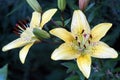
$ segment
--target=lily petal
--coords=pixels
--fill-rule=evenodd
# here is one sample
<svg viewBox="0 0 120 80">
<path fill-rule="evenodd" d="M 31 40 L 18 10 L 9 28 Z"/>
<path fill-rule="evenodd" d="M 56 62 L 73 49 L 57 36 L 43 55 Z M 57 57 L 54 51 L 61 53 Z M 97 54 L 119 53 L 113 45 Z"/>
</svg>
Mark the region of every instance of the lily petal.
<svg viewBox="0 0 120 80">
<path fill-rule="evenodd" d="M 94 42 L 99 41 L 101 38 L 105 36 L 105 35 L 111 27 L 113 25 L 110 23 L 102 23 L 97 25 L 91 30 L 92 40 Z"/>
<path fill-rule="evenodd" d="M 16 48 L 21 47 L 27 44 L 28 42 L 25 41 L 21 38 L 19 38 L 6 45 L 2 48 L 2 51 L 6 51 Z"/>
<path fill-rule="evenodd" d="M 91 70 L 91 59 L 90 55 L 86 54 L 87 55 L 81 55 L 81 56 L 77 58 L 77 63 L 79 68 L 86 78 L 89 78 Z"/>
<path fill-rule="evenodd" d="M 92 57 L 101 58 L 117 58 L 118 57 L 118 53 L 112 48 L 108 46 L 108 45 L 103 42 L 100 42 L 98 43 L 91 48 L 92 54 L 91 55 Z"/>
<path fill-rule="evenodd" d="M 73 14 L 71 26 L 71 32 L 76 35 L 77 34 L 79 34 L 83 32 L 83 30 L 86 34 L 89 33 L 90 33 L 90 28 L 86 18 L 84 14 L 81 10 L 75 10 Z"/>
<path fill-rule="evenodd" d="M 76 49 L 74 49 L 74 47 L 70 44 L 72 43 L 62 43 L 64 44 L 60 45 L 60 47 L 56 49 L 55 50 L 52 54 L 51 57 L 53 60 L 69 60 L 77 58 L 77 57 L 81 55 L 79 54 L 78 53 Z"/>
<path fill-rule="evenodd" d="M 66 30 L 67 29 L 61 28 L 57 28 L 53 29 L 49 32 L 52 34 L 58 37 L 66 42 L 70 42 L 74 39 L 71 33 Z"/>
<path fill-rule="evenodd" d="M 21 49 L 19 54 L 20 60 L 22 63 L 23 64 L 24 64 L 27 54 L 30 48 L 34 43 L 29 43 L 31 44 L 28 44 L 24 47 Z"/>
<path fill-rule="evenodd" d="M 36 27 L 39 27 L 40 25 L 41 15 L 42 14 L 36 11 L 35 10 L 32 14 L 32 18 L 30 23 L 30 27 L 34 27 L 32 28 Z"/>
<path fill-rule="evenodd" d="M 49 21 L 50 21 L 52 17 L 55 13 L 57 10 L 58 9 L 49 9 L 51 10 L 47 10 L 47 11 L 43 13 L 42 18 L 42 20 L 40 25 L 41 29 L 44 25 L 45 24 Z"/>
</svg>

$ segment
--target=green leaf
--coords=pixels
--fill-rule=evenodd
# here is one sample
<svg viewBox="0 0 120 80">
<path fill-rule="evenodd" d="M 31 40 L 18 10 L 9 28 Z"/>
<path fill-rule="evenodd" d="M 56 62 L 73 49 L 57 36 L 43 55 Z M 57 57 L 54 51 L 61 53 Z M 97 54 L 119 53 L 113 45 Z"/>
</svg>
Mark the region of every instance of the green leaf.
<svg viewBox="0 0 120 80">
<path fill-rule="evenodd" d="M 88 21 L 90 24 L 95 17 L 95 14 L 96 10 L 95 10 L 91 12 L 88 17 Z"/>
<path fill-rule="evenodd" d="M 85 11 L 89 11 L 95 4 L 96 3 L 91 3 L 86 9 Z"/>
<path fill-rule="evenodd" d="M 70 22 L 71 18 L 70 18 L 65 21 L 65 26 Z"/>
<path fill-rule="evenodd" d="M 68 0 L 67 1 L 67 3 L 69 7 L 73 10 L 76 10 L 80 8 L 76 5 L 75 4 L 76 0 L 70 0 L 72 1 Z"/>
<path fill-rule="evenodd" d="M 80 76 L 74 75 L 71 76 L 65 79 L 66 80 L 80 80 L 79 77 Z"/>
<path fill-rule="evenodd" d="M 78 66 L 74 63 L 70 62 L 64 62 L 66 63 L 62 63 L 62 65 L 68 68 L 67 71 L 67 73 L 71 73 L 70 72 L 78 70 Z"/>
<path fill-rule="evenodd" d="M 6 80 L 7 76 L 7 71 L 8 65 L 3 66 L 0 70 L 0 80 Z"/>
<path fill-rule="evenodd" d="M 55 23 L 61 26 L 62 26 L 62 22 L 60 21 L 55 21 Z"/>
<path fill-rule="evenodd" d="M 11 15 L 13 13 L 23 6 L 24 2 L 21 3 L 11 11 L 7 14 L 7 16 Z"/>
</svg>

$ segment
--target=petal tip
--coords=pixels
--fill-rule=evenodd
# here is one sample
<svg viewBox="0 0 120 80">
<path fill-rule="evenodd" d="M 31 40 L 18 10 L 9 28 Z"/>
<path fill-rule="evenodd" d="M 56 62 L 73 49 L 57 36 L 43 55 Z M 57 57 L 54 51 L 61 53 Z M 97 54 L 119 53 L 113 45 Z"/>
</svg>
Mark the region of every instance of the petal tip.
<svg viewBox="0 0 120 80">
<path fill-rule="evenodd" d="M 2 50 L 3 52 L 7 51 L 5 47 L 3 47 Z"/>
<path fill-rule="evenodd" d="M 51 56 L 51 59 L 56 61 L 57 59 L 53 56 Z"/>
<path fill-rule="evenodd" d="M 112 23 L 106 23 L 106 25 L 109 25 L 107 26 L 112 27 Z"/>
<path fill-rule="evenodd" d="M 2 49 L 3 52 L 5 52 L 9 50 L 10 50 L 8 46 L 4 46 Z"/>
<path fill-rule="evenodd" d="M 20 59 L 21 63 L 24 64 L 25 62 L 25 60 Z"/>
<path fill-rule="evenodd" d="M 118 56 L 118 54 L 116 52 L 113 57 L 113 58 L 117 58 Z"/>
</svg>

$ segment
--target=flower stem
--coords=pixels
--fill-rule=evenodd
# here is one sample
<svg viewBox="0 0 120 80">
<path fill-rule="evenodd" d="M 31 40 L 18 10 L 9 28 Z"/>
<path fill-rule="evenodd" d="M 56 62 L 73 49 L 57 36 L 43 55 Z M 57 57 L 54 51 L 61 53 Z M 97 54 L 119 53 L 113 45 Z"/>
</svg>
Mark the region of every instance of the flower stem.
<svg viewBox="0 0 120 80">
<path fill-rule="evenodd" d="M 62 24 L 63 28 L 65 26 L 64 19 L 64 12 L 61 12 L 61 16 Z"/>
<path fill-rule="evenodd" d="M 56 27 L 60 27 L 52 18 L 51 21 Z"/>
</svg>

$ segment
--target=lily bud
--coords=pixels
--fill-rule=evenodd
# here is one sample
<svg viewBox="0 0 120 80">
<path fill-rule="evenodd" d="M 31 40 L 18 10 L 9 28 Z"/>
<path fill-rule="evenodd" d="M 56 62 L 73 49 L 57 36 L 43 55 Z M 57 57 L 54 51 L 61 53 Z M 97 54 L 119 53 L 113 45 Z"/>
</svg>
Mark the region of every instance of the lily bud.
<svg viewBox="0 0 120 80">
<path fill-rule="evenodd" d="M 90 0 L 79 0 L 79 8 L 82 10 L 84 10 L 87 6 Z"/>
<path fill-rule="evenodd" d="M 64 11 L 66 7 L 66 0 L 58 0 L 58 8 L 62 11 Z"/>
<path fill-rule="evenodd" d="M 46 39 L 50 38 L 50 37 L 49 33 L 44 30 L 41 30 L 37 28 L 35 28 L 33 29 L 33 33 L 38 39 L 43 40 L 41 39 Z"/>
<path fill-rule="evenodd" d="M 40 5 L 37 0 L 26 0 L 28 4 L 32 7 L 32 9 L 38 12 L 42 12 L 42 9 Z"/>
</svg>

